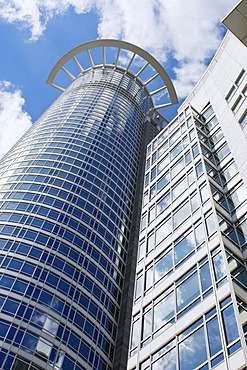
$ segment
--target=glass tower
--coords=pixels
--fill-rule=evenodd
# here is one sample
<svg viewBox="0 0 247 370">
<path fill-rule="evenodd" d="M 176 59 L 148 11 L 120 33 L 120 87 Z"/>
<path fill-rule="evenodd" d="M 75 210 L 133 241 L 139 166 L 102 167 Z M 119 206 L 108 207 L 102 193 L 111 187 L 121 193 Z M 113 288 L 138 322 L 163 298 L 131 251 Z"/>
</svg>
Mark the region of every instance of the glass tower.
<svg viewBox="0 0 247 370">
<path fill-rule="evenodd" d="M 154 58 L 139 48 L 125 42 L 110 40 L 100 40 L 81 45 L 68 53 L 56 64 L 48 79 L 48 83 L 64 92 L 1 161 L 0 198 L 0 246 L 1 250 L 0 265 L 0 342 L 0 369 L 28 370 L 53 369 L 59 370 L 100 369 L 125 369 L 128 349 L 129 326 L 132 303 L 135 258 L 139 226 L 140 195 L 142 191 L 143 166 L 145 159 L 146 145 L 164 118 L 156 113 L 158 109 L 177 101 L 175 91 L 167 74 Z M 53 81 L 56 77 L 62 84 L 67 82 L 64 76 L 73 80 L 66 89 Z M 157 105 L 161 92 L 165 102 Z M 120 60 L 129 58 L 126 67 Z M 79 75 L 75 78 L 74 71 L 76 66 Z M 108 54 L 113 63 L 107 60 Z"/>
<path fill-rule="evenodd" d="M 128 370 L 207 370 L 211 369 L 224 370 L 246 369 L 247 285 L 246 259 L 247 255 L 247 175 L 246 167 L 247 151 L 246 127 L 247 101 L 246 48 L 235 37 L 228 33 L 202 79 L 179 109 L 178 115 L 148 146 L 137 267 Z"/>
</svg>

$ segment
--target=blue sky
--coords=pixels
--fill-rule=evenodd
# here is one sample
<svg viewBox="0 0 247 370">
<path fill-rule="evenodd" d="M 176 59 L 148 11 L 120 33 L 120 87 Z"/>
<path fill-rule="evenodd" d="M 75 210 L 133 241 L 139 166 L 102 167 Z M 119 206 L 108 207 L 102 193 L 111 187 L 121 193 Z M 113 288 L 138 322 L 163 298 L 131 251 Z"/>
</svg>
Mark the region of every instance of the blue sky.
<svg viewBox="0 0 247 370">
<path fill-rule="evenodd" d="M 82 43 L 98 38 L 115 38 L 131 42 L 145 49 L 157 58 L 163 65 L 173 80 L 180 100 L 186 97 L 203 73 L 213 54 L 221 42 L 225 29 L 219 22 L 236 4 L 237 0 L 99 0 L 0 0 L 0 46 L 1 50 L 0 69 L 0 158 L 57 97 L 60 93 L 49 86 L 45 82 L 52 67 L 67 51 Z M 175 113 L 174 109 L 166 113 L 169 118 Z"/>
</svg>

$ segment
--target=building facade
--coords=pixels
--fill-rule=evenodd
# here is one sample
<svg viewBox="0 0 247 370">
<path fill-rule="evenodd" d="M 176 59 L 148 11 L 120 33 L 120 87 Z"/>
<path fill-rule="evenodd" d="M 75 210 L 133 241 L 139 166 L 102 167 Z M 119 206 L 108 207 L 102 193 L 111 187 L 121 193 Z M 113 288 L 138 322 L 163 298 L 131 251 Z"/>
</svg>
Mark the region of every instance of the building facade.
<svg viewBox="0 0 247 370">
<path fill-rule="evenodd" d="M 247 288 L 246 260 L 247 256 L 247 56 L 246 47 L 229 32 L 201 80 L 179 109 L 177 117 L 163 129 L 148 146 L 147 154 L 144 191 L 133 311 L 128 370 L 193 370 L 198 369 L 237 370 L 246 368 Z"/>
<path fill-rule="evenodd" d="M 125 42 L 110 40 L 101 40 L 82 45 L 66 54 L 53 69 L 47 82 L 64 92 L 1 161 L 0 198 L 0 244 L 1 248 L 0 269 L 0 368 L 6 370 L 75 369 L 126 369 L 130 320 L 134 282 L 135 253 L 137 253 L 142 186 L 145 161 L 146 145 L 157 129 L 157 125 L 162 118 L 157 113 L 153 97 L 165 88 L 167 101 L 162 106 L 177 102 L 175 91 L 167 74 L 154 58 L 142 50 Z M 61 73 L 72 80 L 66 89 L 55 83 L 54 78 Z M 120 54 L 125 51 L 132 56 L 127 66 L 122 67 Z M 144 64 L 135 72 L 132 68 L 135 56 Z M 148 78 L 145 74 L 149 68 L 155 73 Z M 158 78 L 161 86 L 150 87 Z M 111 62 L 107 62 L 107 52 L 111 53 Z M 117 53 L 113 59 L 111 50 L 115 48 Z M 67 64 L 73 64 L 71 73 Z M 73 68 L 77 70 L 78 77 L 74 75 Z M 63 75 L 60 81 L 65 82 Z"/>
</svg>

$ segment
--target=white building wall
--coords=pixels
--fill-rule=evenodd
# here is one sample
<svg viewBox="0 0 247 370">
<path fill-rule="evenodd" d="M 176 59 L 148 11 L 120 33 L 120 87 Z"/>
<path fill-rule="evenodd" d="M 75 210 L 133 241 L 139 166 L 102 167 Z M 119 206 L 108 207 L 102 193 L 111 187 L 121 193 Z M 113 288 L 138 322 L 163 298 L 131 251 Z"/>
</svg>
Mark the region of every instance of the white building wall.
<svg viewBox="0 0 247 370">
<path fill-rule="evenodd" d="M 219 121 L 229 146 L 245 183 L 247 186 L 247 130 L 244 131 L 240 125 L 239 122 L 246 112 L 247 108 L 247 104 L 246 91 L 244 101 L 235 115 L 232 110 L 238 98 L 246 88 L 247 80 L 247 48 L 234 36 L 228 32 L 219 49 L 213 58 L 208 69 L 193 91 L 179 108 L 179 112 L 183 110 L 189 103 L 200 113 L 207 102 L 210 102 Z M 239 86 L 229 104 L 226 99 L 227 95 L 237 79 L 242 70 L 245 70 L 245 77 Z"/>
<path fill-rule="evenodd" d="M 236 191 L 243 179 L 247 188 L 247 125 L 240 124 L 247 108 L 246 87 L 247 54 L 245 47 L 232 35 L 228 34 L 217 52 L 204 76 L 180 108 L 177 117 L 164 129 L 148 147 L 146 176 L 136 280 L 136 290 L 133 309 L 133 319 L 128 370 L 171 370 L 196 369 L 239 370 L 245 368 L 246 363 L 244 337 L 242 328 L 246 320 L 239 315 L 237 301 L 235 294 L 240 285 L 232 282 L 232 273 L 236 268 L 237 260 L 233 258 L 230 267 L 228 251 L 239 258 L 240 266 L 244 266 L 243 254 L 247 254 L 246 242 L 241 245 L 228 238 L 227 229 L 223 227 L 218 218 L 221 213 L 228 223 L 237 228 L 240 220 L 246 219 L 247 209 L 246 199 L 226 210 L 210 189 L 210 184 L 214 184 L 217 190 L 229 202 L 229 191 Z M 179 301 L 181 300 L 179 287 L 194 274 L 196 263 L 200 275 L 205 262 L 210 264 L 206 281 L 212 280 L 212 287 L 205 291 L 201 280 L 200 296 L 199 300 L 191 299 L 186 308 L 181 310 Z M 238 170 L 223 184 L 217 183 L 207 167 L 212 159 L 209 154 L 210 150 L 218 159 L 215 163 L 211 162 L 212 168 L 219 173 L 235 160 Z M 216 337 L 222 340 L 222 352 L 211 354 L 212 339 L 207 332 L 212 310 L 216 310 L 219 327 Z M 223 316 L 227 309 L 225 304 L 230 304 L 234 309 L 234 314 L 229 332 L 233 332 L 235 318 L 238 326 L 239 337 L 229 342 L 226 326 L 227 320 Z M 189 358 L 194 351 L 194 357 L 200 358 L 206 337 L 207 345 L 207 359 L 195 361 Z M 188 334 L 187 330 L 193 328 L 203 317 L 205 338 L 198 326 L 194 333 Z M 217 275 L 217 266 L 216 261 L 219 256 L 224 272 L 219 282 Z M 214 135 L 220 132 L 224 134 L 210 146 L 204 139 L 211 140 Z M 202 238 L 199 244 L 195 232 L 200 228 Z M 171 305 L 165 303 L 174 292 L 174 301 Z M 191 240 L 195 251 L 186 252 Z M 192 199 L 198 199 L 199 203 L 198 208 L 194 208 Z M 229 99 L 229 92 L 235 85 L 235 94 Z M 239 97 L 243 97 L 239 109 L 235 109 Z M 165 206 L 161 204 L 168 193 L 170 197 Z M 206 155 L 203 149 L 205 142 L 210 149 Z M 181 192 L 177 190 L 183 182 L 187 184 Z M 242 305 L 247 303 L 241 292 L 237 295 L 242 298 Z M 187 245 L 179 246 L 181 239 L 188 241 Z M 191 353 L 184 354 L 189 342 Z M 195 333 L 201 333 L 198 346 Z M 222 149 L 227 142 L 229 149 L 223 153 Z M 177 216 L 182 209 L 180 223 L 177 222 Z M 244 77 L 238 84 L 237 80 L 240 74 Z M 181 252 L 185 256 L 180 259 L 176 256 Z M 188 290 L 193 289 L 193 284 L 187 284 Z M 172 319 L 166 314 L 172 311 L 173 306 Z M 216 126 L 209 123 L 217 120 Z M 190 213 L 185 209 L 191 205 Z M 245 187 L 242 194 L 247 194 Z M 166 179 L 161 187 L 162 179 Z M 162 268 L 158 267 L 161 260 Z M 196 236 L 194 241 L 192 233 Z"/>
</svg>

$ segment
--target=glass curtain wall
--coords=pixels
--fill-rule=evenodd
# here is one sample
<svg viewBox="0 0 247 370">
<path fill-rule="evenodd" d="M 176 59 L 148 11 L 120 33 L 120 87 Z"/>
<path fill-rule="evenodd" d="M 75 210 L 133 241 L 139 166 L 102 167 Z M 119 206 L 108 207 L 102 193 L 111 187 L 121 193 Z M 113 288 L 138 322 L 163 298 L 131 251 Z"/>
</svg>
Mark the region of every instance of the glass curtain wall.
<svg viewBox="0 0 247 370">
<path fill-rule="evenodd" d="M 1 161 L 0 200 L 0 246 L 1 250 L 0 267 L 0 308 L 1 312 L 0 331 L 1 348 L 0 353 L 0 369 L 75 369 L 111 369 L 114 353 L 133 203 L 146 114 L 151 106 L 150 99 L 139 83 L 123 72 L 112 69 L 95 69 L 79 76 Z"/>
</svg>

